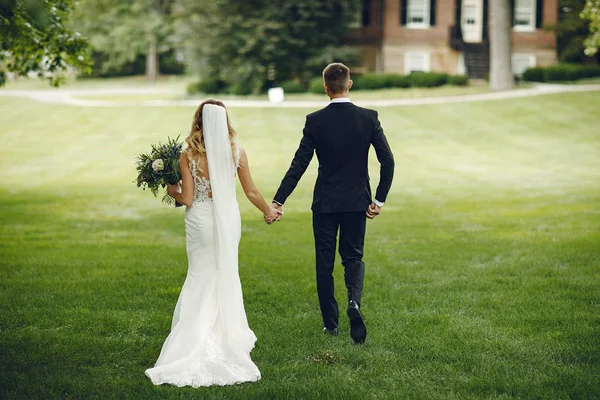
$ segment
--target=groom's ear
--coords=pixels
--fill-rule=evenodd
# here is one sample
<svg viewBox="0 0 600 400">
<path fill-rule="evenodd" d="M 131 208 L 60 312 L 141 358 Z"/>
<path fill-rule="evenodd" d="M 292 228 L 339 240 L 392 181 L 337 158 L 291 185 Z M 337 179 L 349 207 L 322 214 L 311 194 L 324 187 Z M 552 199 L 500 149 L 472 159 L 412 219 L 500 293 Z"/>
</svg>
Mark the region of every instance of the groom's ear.
<svg viewBox="0 0 600 400">
<path fill-rule="evenodd" d="M 326 93 L 329 94 L 329 91 L 327 83 L 324 82 L 323 85 Z"/>
<path fill-rule="evenodd" d="M 353 82 L 354 81 L 350 80 L 348 82 L 347 90 L 350 90 L 353 84 Z"/>
</svg>

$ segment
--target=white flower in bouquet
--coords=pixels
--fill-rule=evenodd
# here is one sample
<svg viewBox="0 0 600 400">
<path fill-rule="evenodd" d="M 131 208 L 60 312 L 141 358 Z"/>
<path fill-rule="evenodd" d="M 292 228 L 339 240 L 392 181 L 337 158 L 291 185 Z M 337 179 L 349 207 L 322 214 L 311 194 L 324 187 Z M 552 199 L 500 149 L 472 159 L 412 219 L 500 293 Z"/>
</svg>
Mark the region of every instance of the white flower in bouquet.
<svg viewBox="0 0 600 400">
<path fill-rule="evenodd" d="M 165 144 L 159 143 L 151 146 L 151 152 L 146 154 L 142 153 L 137 157 L 136 168 L 138 175 L 134 182 L 145 190 L 147 187 L 156 197 L 160 188 L 165 188 L 167 184 L 176 184 L 181 181 L 180 160 L 183 143 L 179 142 L 179 136 L 175 139 L 168 138 Z M 178 205 L 172 197 L 165 193 L 163 200 L 166 204 L 173 204 Z"/>
<path fill-rule="evenodd" d="M 152 164 L 152 167 L 155 172 L 158 172 L 164 170 L 164 162 L 161 158 L 154 160 Z"/>
</svg>

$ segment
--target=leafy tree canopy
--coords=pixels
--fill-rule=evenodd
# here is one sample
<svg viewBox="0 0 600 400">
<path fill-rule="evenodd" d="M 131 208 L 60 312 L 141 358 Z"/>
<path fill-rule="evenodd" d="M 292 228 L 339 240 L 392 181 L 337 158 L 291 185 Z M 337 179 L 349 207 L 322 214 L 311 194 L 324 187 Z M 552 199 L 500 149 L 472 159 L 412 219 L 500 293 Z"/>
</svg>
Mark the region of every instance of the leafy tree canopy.
<svg viewBox="0 0 600 400">
<path fill-rule="evenodd" d="M 89 50 L 87 40 L 80 34 L 67 27 L 66 24 L 73 8 L 73 0 L 0 0 L 0 86 L 5 85 L 8 72 L 12 72 L 19 76 L 26 76 L 30 73 L 37 73 L 40 78 L 48 79 L 52 85 L 57 86 L 63 81 L 65 72 L 70 68 L 77 68 L 83 70 L 89 69 Z"/>
<path fill-rule="evenodd" d="M 600 0 L 587 0 L 586 4 L 581 14 L 581 18 L 589 21 L 590 25 L 589 27 L 590 33 L 584 43 L 586 47 L 585 50 L 586 55 L 592 56 L 596 54 L 600 45 Z"/>
<path fill-rule="evenodd" d="M 101 68 L 104 72 L 121 67 L 133 61 L 140 55 L 156 57 L 156 53 L 162 53 L 172 49 L 174 45 L 172 41 L 173 23 L 171 16 L 171 10 L 172 0 L 80 0 L 79 7 L 73 18 L 73 23 L 76 28 L 87 35 L 95 52 L 101 53 L 103 57 Z"/>
<path fill-rule="evenodd" d="M 348 22 L 354 20 L 358 9 L 358 0 L 331 0 L 325 1 L 303 0 L 256 0 L 250 2 L 246 0 L 175 0 L 174 11 L 181 19 L 178 25 L 178 34 L 184 39 L 192 59 L 204 77 L 220 77 L 228 82 L 249 85 L 254 92 L 259 91 L 265 83 L 295 77 L 306 82 L 313 74 L 315 68 L 323 69 L 323 65 L 316 66 L 324 60 L 333 61 L 339 53 L 348 58 L 353 54 L 340 45 L 341 40 L 350 34 Z"/>
</svg>

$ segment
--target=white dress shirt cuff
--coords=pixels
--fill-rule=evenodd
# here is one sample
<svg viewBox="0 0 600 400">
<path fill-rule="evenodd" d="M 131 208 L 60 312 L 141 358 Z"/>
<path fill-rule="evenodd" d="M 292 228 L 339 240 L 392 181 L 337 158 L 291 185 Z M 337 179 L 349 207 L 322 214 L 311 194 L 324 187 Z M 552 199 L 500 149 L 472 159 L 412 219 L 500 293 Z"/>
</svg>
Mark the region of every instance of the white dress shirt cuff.
<svg viewBox="0 0 600 400">
<path fill-rule="evenodd" d="M 384 202 L 381 202 L 376 199 L 374 201 L 375 205 L 381 208 L 382 206 L 383 208 Z"/>
<path fill-rule="evenodd" d="M 280 205 L 278 206 L 282 206 L 284 205 L 275 200 L 274 200 L 271 202 Z"/>
</svg>

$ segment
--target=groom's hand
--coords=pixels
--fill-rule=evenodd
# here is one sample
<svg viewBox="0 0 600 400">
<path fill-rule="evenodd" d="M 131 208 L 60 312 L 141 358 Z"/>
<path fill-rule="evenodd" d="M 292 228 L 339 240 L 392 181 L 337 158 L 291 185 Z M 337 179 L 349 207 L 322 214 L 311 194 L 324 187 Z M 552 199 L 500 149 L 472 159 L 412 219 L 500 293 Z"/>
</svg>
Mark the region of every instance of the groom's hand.
<svg viewBox="0 0 600 400">
<path fill-rule="evenodd" d="M 377 206 L 375 203 L 371 203 L 366 213 L 366 214 L 369 219 L 373 219 L 378 215 L 379 215 L 381 211 L 381 207 Z"/>
<path fill-rule="evenodd" d="M 273 202 L 271 205 L 271 207 L 278 211 L 279 213 L 275 221 L 280 221 L 283 214 L 283 208 L 280 204 Z"/>
</svg>

